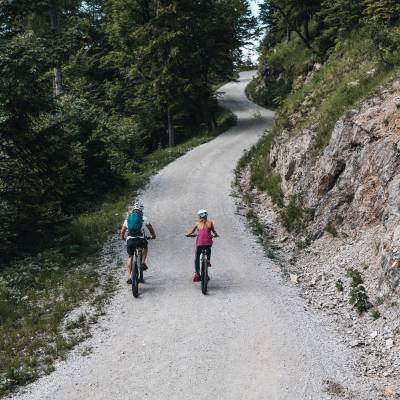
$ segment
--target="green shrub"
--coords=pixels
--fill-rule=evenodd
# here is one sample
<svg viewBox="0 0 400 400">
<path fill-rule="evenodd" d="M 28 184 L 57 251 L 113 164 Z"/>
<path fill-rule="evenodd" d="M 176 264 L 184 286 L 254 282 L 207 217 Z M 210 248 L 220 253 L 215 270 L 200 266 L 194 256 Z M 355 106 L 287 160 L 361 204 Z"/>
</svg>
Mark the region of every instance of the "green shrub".
<svg viewBox="0 0 400 400">
<path fill-rule="evenodd" d="M 368 310 L 371 306 L 365 287 L 363 285 L 359 285 L 357 286 L 352 288 L 350 292 L 350 304 L 351 304 L 355 307 L 359 314 L 361 314 Z"/>
<path fill-rule="evenodd" d="M 344 287 L 343 283 L 341 279 L 338 279 L 335 285 L 337 290 L 340 292 L 343 292 L 344 291 Z"/>
<path fill-rule="evenodd" d="M 352 282 L 351 283 L 352 287 L 356 287 L 364 282 L 360 273 L 360 272 L 352 268 L 348 268 L 346 271 L 346 276 L 350 278 Z"/>
<path fill-rule="evenodd" d="M 379 319 L 381 316 L 380 312 L 378 311 L 380 310 L 375 309 L 373 311 L 372 309 L 371 316 L 373 320 L 375 320 Z"/>
</svg>

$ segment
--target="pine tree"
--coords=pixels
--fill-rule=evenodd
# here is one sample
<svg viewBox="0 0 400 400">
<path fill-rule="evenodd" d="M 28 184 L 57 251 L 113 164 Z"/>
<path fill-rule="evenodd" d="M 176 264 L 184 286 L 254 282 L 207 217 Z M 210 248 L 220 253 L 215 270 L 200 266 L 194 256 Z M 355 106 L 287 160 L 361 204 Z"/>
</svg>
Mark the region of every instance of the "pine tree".
<svg viewBox="0 0 400 400">
<path fill-rule="evenodd" d="M 372 22 L 372 23 L 388 25 L 400 20 L 400 2 L 397 0 L 364 0 L 366 7 L 364 13 L 368 22 Z"/>
<path fill-rule="evenodd" d="M 294 31 L 300 38 L 306 46 L 316 54 L 319 55 L 318 49 L 315 48 L 312 44 L 312 38 L 309 27 L 312 20 L 320 9 L 320 0 L 314 0 L 308 1 L 304 0 L 300 1 L 290 0 L 268 0 L 263 4 L 261 6 L 261 18 L 269 31 L 276 33 L 285 33 L 288 40 L 290 40 L 291 31 Z"/>
</svg>

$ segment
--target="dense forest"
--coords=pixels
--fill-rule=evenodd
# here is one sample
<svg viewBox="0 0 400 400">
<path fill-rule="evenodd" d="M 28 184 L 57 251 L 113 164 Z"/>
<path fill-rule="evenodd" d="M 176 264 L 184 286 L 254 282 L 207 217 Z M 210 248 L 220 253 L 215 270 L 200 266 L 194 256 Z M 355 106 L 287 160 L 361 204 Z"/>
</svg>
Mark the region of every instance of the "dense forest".
<svg viewBox="0 0 400 400">
<path fill-rule="evenodd" d="M 201 129 L 215 126 L 217 106 L 212 84 L 229 80 L 242 58 L 241 49 L 254 34 L 255 22 L 246 0 L 123 0 L 45 0 L 33 2 L 29 0 L 0 0 L 0 259 L 5 260 L 24 251 L 49 237 L 55 226 L 62 224 L 72 216 L 88 209 L 108 193 L 118 191 L 132 171 L 140 171 L 142 158 L 157 148 L 174 145 L 194 135 Z"/>
</svg>

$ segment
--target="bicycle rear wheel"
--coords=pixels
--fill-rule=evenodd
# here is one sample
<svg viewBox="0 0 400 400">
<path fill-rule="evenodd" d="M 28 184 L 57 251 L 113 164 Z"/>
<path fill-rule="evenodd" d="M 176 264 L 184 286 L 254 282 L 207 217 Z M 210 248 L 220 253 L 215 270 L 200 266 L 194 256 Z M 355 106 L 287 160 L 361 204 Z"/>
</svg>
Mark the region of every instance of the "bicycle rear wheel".
<svg viewBox="0 0 400 400">
<path fill-rule="evenodd" d="M 138 265 L 136 261 L 135 262 L 132 269 L 132 291 L 133 295 L 135 298 L 138 297 L 138 292 L 139 276 Z"/>
<path fill-rule="evenodd" d="M 201 265 L 201 286 L 202 292 L 205 296 L 207 294 L 208 278 L 208 261 L 206 256 L 204 255 L 203 254 Z"/>
<path fill-rule="evenodd" d="M 144 283 L 144 281 L 143 270 L 141 266 L 139 269 L 139 279 L 140 283 Z"/>
</svg>

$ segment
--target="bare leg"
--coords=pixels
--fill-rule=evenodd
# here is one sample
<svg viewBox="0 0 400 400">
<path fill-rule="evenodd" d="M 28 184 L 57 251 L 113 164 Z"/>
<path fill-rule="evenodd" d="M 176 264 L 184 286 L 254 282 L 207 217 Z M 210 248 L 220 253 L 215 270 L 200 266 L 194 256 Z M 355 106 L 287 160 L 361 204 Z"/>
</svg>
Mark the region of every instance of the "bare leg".
<svg viewBox="0 0 400 400">
<path fill-rule="evenodd" d="M 148 248 L 144 248 L 142 251 L 142 264 L 145 264 L 146 262 L 147 257 L 148 253 Z"/>
<path fill-rule="evenodd" d="M 128 255 L 127 266 L 128 275 L 128 279 L 130 279 L 132 274 L 132 261 L 133 257 L 132 255 Z"/>
</svg>

